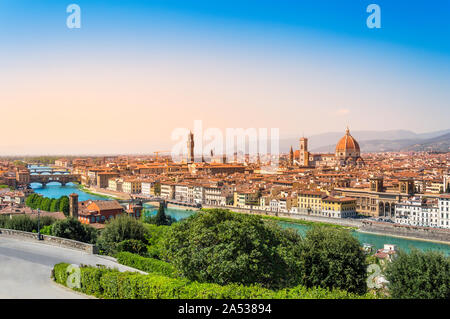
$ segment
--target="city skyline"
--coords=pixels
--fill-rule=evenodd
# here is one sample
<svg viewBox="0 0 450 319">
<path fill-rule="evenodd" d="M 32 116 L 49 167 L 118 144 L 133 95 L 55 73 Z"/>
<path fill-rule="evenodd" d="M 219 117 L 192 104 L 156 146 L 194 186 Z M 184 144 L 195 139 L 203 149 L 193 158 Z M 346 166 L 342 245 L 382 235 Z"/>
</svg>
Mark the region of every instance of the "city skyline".
<svg viewBox="0 0 450 319">
<path fill-rule="evenodd" d="M 404 129 L 419 133 L 448 129 L 450 86 L 450 45 L 442 39 L 449 38 L 450 30 L 444 14 L 447 3 L 419 3 L 412 6 L 406 1 L 395 2 L 377 1 L 381 8 L 382 29 L 368 29 L 366 23 L 368 2 L 335 4 L 330 1 L 319 1 L 313 4 L 265 1 L 255 2 L 216 1 L 212 4 L 205 1 L 184 2 L 171 0 L 142 4 L 130 0 L 126 5 L 101 1 L 76 1 L 81 8 L 81 29 L 68 29 L 66 25 L 66 5 L 53 1 L 3 1 L 0 5 L 0 38 L 7 49 L 0 52 L 0 102 L 2 106 L 2 127 L 10 136 L 0 142 L 0 155 L 148 153 L 171 146 L 171 132 L 178 127 L 190 128 L 194 120 L 202 119 L 206 127 L 227 128 L 280 128 L 280 137 L 320 134 L 326 132 L 343 132 L 347 124 L 353 132 L 370 130 L 381 131 Z"/>
</svg>

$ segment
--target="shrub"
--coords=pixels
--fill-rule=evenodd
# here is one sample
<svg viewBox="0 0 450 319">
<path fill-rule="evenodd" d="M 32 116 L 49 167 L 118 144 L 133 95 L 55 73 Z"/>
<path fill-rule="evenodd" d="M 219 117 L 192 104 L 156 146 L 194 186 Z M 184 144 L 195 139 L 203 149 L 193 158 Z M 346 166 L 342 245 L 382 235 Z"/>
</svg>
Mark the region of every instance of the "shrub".
<svg viewBox="0 0 450 319">
<path fill-rule="evenodd" d="M 95 243 L 97 235 L 97 231 L 92 227 L 87 225 L 83 225 L 82 223 L 77 220 L 73 218 L 66 218 L 68 219 L 58 221 L 53 224 L 52 231 L 52 235 L 55 236 L 74 240 L 89 243 Z"/>
<path fill-rule="evenodd" d="M 112 270 L 104 268 L 86 267 L 81 267 L 81 291 L 87 294 L 94 295 L 97 297 L 101 297 L 103 293 L 103 289 L 101 285 L 101 281 L 100 280 L 102 276 L 108 272 L 111 272 Z"/>
<path fill-rule="evenodd" d="M 117 251 L 120 252 L 129 252 L 135 254 L 141 255 L 145 255 L 147 252 L 147 247 L 142 241 L 133 239 L 128 239 L 130 240 L 125 240 L 118 243 L 117 247 Z"/>
<path fill-rule="evenodd" d="M 164 259 L 173 264 L 181 275 L 193 281 L 215 283 L 222 285 L 232 283 L 249 285 L 258 283 L 267 288 L 279 288 L 297 285 L 301 278 L 301 270 L 299 263 L 301 237 L 295 232 L 291 230 L 284 230 L 272 222 L 264 222 L 261 217 L 234 213 L 221 209 L 214 209 L 200 212 L 172 226 L 164 243 Z"/>
<path fill-rule="evenodd" d="M 442 253 L 433 251 L 424 252 L 414 249 L 409 253 L 399 251 L 398 256 L 386 266 L 385 274 L 386 278 L 389 282 L 389 291 L 392 297 L 400 299 L 410 298 L 431 299 L 450 299 L 450 257 L 445 257 Z"/>
<path fill-rule="evenodd" d="M 108 254 L 113 255 L 117 253 L 118 251 L 117 247 L 119 243 L 125 240 L 130 240 L 130 239 L 142 241 L 146 244 L 147 242 L 146 238 L 147 232 L 142 222 L 131 217 L 127 216 L 119 216 L 114 219 L 107 222 L 105 227 L 102 231 L 98 241 L 100 248 Z"/>
<path fill-rule="evenodd" d="M 67 273 L 67 267 L 70 265 L 67 263 L 60 263 L 55 265 L 52 272 L 52 276 L 55 281 L 60 284 L 65 285 L 67 284 L 67 279 L 69 275 L 68 271 Z"/>
<path fill-rule="evenodd" d="M 22 231 L 28 232 L 32 232 L 32 231 L 37 229 L 37 219 L 33 219 L 31 218 L 27 215 L 17 215 L 19 216 L 14 216 L 10 219 L 5 222 L 4 228 Z"/>
<path fill-rule="evenodd" d="M 151 258 L 147 258 L 127 252 L 121 252 L 116 255 L 117 261 L 121 264 L 128 266 L 150 273 L 155 273 L 167 276 L 168 277 L 176 278 L 177 274 L 176 269 L 170 264 L 160 260 Z"/>
<path fill-rule="evenodd" d="M 38 218 L 32 218 L 27 215 L 20 215 L 10 218 L 6 216 L 0 216 L 0 228 L 4 228 L 11 229 L 28 232 L 33 232 L 37 233 L 38 225 Z M 39 224 L 42 234 L 42 229 L 53 224 L 56 221 L 53 217 L 46 216 L 40 217 Z"/>
<path fill-rule="evenodd" d="M 0 218 L 0 228 L 6 228 L 7 223 L 9 220 L 10 219 L 9 216 L 1 215 Z"/>
<path fill-rule="evenodd" d="M 81 267 L 81 291 L 101 298 L 124 299 L 261 299 L 265 298 L 270 299 L 278 298 L 295 299 L 326 298 L 342 298 L 346 299 L 359 298 L 376 298 L 368 294 L 361 296 L 338 290 L 331 290 L 324 288 L 308 288 L 301 286 L 275 291 L 264 288 L 258 285 L 247 286 L 235 284 L 221 286 L 217 284 L 192 282 L 185 279 L 171 278 L 153 273 L 147 275 L 131 272 L 120 272 L 115 269 L 88 267 Z M 53 277 L 56 282 L 66 285 L 68 264 L 63 263 L 55 265 L 53 272 Z"/>
<path fill-rule="evenodd" d="M 49 216 L 42 216 L 44 217 L 40 217 L 40 222 L 39 220 L 40 227 L 43 227 L 53 225 L 56 221 L 57 220 L 53 217 Z M 37 223 L 37 218 L 36 220 L 36 225 Z"/>
<path fill-rule="evenodd" d="M 362 294 L 366 292 L 367 288 L 366 280 L 367 278 L 367 268 L 366 257 L 358 240 L 352 236 L 350 232 L 346 230 L 320 226 L 315 226 L 307 232 L 306 237 L 302 244 L 299 261 L 303 270 L 303 274 L 301 282 L 304 286 L 309 287 L 317 286 L 326 287 L 331 289 L 336 288 L 342 289 L 350 292 Z"/>
<path fill-rule="evenodd" d="M 40 229 L 40 233 L 43 235 L 52 235 L 52 226 L 50 225 L 46 225 L 48 226 L 45 226 Z"/>
<path fill-rule="evenodd" d="M 147 231 L 147 235 L 146 237 L 148 242 L 147 253 L 148 257 L 160 259 L 162 258 L 162 253 L 164 249 L 163 245 L 164 239 L 167 235 L 170 230 L 170 226 L 158 226 L 155 224 L 144 224 Z"/>
</svg>

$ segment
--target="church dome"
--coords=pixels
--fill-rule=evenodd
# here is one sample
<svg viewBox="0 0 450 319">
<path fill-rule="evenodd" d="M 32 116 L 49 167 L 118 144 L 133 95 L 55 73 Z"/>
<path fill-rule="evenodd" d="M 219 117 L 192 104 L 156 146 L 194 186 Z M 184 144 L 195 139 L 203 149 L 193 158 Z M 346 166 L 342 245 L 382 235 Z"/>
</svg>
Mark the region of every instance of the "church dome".
<svg viewBox="0 0 450 319">
<path fill-rule="evenodd" d="M 336 154 L 340 155 L 341 153 L 344 154 L 358 154 L 358 156 L 360 152 L 360 148 L 358 143 L 350 134 L 348 127 L 347 126 L 346 133 L 339 141 L 336 146 Z"/>
</svg>

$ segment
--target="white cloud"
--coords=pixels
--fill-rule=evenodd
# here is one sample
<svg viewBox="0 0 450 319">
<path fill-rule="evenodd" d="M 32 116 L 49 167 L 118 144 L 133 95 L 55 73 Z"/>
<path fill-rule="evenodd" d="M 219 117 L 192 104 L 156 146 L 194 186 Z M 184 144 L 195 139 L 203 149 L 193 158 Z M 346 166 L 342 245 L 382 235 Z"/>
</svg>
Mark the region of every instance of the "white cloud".
<svg viewBox="0 0 450 319">
<path fill-rule="evenodd" d="M 350 110 L 349 109 L 345 109 L 344 108 L 337 110 L 335 113 L 335 115 L 344 115 L 349 114 Z"/>
</svg>

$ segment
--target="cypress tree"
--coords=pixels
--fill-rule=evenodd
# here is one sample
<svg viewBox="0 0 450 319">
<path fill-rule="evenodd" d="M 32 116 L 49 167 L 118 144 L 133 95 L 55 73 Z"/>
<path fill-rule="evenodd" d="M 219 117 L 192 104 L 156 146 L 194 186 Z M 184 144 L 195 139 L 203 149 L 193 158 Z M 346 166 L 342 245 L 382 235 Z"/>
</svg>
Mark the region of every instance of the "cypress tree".
<svg viewBox="0 0 450 319">
<path fill-rule="evenodd" d="M 168 225 L 168 219 L 165 213 L 164 203 L 160 203 L 160 204 L 155 220 L 156 218 L 156 225 L 160 226 L 163 225 Z"/>
</svg>

